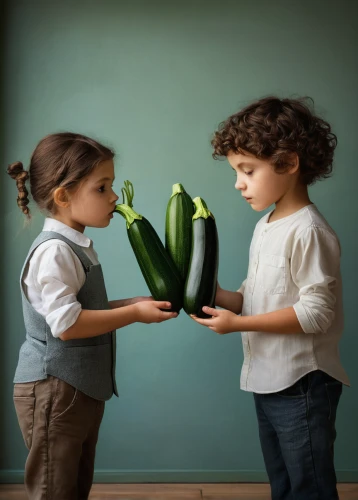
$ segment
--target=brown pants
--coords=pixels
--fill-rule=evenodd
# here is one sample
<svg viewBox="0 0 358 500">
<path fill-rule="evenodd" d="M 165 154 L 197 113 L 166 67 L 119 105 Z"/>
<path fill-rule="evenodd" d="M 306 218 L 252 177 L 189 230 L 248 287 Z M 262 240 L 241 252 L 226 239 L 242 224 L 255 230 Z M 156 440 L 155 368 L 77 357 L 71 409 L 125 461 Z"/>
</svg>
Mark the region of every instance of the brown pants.
<svg viewBox="0 0 358 500">
<path fill-rule="evenodd" d="M 99 429 L 104 410 L 104 402 L 93 399 L 61 380 L 49 375 L 47 379 L 29 383 L 20 383 L 14 385 L 14 403 L 19 423 L 24 440 L 29 452 L 25 467 L 25 482 L 26 490 L 30 500 L 87 500 L 93 479 L 95 452 Z"/>
</svg>

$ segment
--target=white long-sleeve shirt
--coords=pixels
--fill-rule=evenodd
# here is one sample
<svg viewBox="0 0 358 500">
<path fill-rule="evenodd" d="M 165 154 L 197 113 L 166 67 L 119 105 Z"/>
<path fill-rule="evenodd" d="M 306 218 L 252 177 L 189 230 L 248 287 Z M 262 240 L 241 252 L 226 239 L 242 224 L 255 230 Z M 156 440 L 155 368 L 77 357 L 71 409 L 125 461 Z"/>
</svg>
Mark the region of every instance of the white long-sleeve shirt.
<svg viewBox="0 0 358 500">
<path fill-rule="evenodd" d="M 290 386 L 308 372 L 318 369 L 322 370 L 348 386 L 349 380 L 340 362 L 338 343 L 343 331 L 342 285 L 340 271 L 340 246 L 337 236 L 313 203 L 305 207 L 293 214 L 273 222 L 268 222 L 270 212 L 261 218 L 256 227 L 251 241 L 248 274 L 239 291 L 244 296 L 242 315 L 254 315 L 271 312 L 293 306 L 300 324 L 305 333 L 281 334 L 261 332 L 242 332 L 244 359 L 241 375 L 241 389 L 261 393 L 277 392 Z"/>
<path fill-rule="evenodd" d="M 86 278 L 82 263 L 70 247 L 62 240 L 52 239 L 41 244 L 33 253 L 24 272 L 22 283 L 23 289 L 27 298 L 36 311 L 40 313 L 46 320 L 54 337 L 58 337 L 75 323 L 82 309 L 80 304 L 77 300 L 77 295 L 84 283 Z M 80 245 L 93 264 L 98 264 L 98 257 L 93 247 L 92 241 L 82 233 L 54 219 L 46 218 L 44 224 L 43 231 L 53 231 L 59 233 L 78 245 Z"/>
</svg>

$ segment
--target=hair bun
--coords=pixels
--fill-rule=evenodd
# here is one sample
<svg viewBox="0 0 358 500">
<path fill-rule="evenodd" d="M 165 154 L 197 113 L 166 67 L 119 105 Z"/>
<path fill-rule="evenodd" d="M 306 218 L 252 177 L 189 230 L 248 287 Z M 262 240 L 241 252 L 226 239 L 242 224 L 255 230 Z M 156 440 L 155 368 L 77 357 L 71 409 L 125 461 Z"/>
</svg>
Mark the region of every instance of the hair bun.
<svg viewBox="0 0 358 500">
<path fill-rule="evenodd" d="M 28 179 L 29 175 L 27 171 L 25 170 L 24 169 L 22 162 L 18 161 L 13 163 L 8 166 L 7 173 L 15 180 L 20 180 L 24 182 Z"/>
</svg>

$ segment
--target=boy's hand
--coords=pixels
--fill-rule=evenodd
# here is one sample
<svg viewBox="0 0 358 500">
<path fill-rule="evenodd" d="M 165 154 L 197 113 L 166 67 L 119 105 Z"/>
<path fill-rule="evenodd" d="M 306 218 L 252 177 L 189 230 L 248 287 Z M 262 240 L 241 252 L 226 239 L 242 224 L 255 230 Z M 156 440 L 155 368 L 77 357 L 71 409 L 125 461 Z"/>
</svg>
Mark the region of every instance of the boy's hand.
<svg viewBox="0 0 358 500">
<path fill-rule="evenodd" d="M 215 305 L 219 300 L 220 294 L 222 290 L 220 286 L 218 281 L 217 280 L 216 296 L 215 301 Z"/>
<path fill-rule="evenodd" d="M 205 313 L 212 316 L 212 318 L 202 319 L 204 318 L 199 318 L 195 315 L 191 315 L 192 319 L 198 323 L 209 328 L 219 334 L 225 334 L 239 331 L 238 326 L 238 316 L 230 311 L 223 309 L 224 310 L 219 310 L 205 306 L 202 308 Z"/>
<path fill-rule="evenodd" d="M 161 301 L 157 301 L 149 300 L 151 301 L 143 300 L 145 301 L 140 301 L 135 304 L 136 312 L 136 321 L 148 324 L 151 323 L 159 323 L 177 317 L 179 313 L 173 312 L 168 312 L 160 310 L 163 309 L 170 309 L 172 305 L 168 302 Z"/>
</svg>

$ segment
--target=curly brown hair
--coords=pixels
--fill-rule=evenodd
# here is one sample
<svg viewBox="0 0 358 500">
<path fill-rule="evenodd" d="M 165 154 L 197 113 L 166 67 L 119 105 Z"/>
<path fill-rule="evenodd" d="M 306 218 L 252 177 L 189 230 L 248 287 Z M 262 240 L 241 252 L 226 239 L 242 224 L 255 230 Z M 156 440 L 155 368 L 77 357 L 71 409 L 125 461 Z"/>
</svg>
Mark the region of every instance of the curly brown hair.
<svg viewBox="0 0 358 500">
<path fill-rule="evenodd" d="M 32 155 L 28 172 L 24 168 L 22 162 L 18 161 L 8 166 L 7 172 L 16 182 L 18 190 L 17 204 L 24 214 L 30 219 L 29 201 L 28 197 L 29 193 L 25 184 L 28 179 L 30 183 L 30 191 L 33 199 L 40 209 L 47 213 L 53 213 L 55 209 L 53 195 L 56 188 L 61 187 L 68 189 L 73 189 L 102 161 L 113 159 L 115 153 L 111 149 L 88 137 L 80 134 L 69 132 L 62 132 L 49 135 L 42 139 L 36 147 Z"/>
<path fill-rule="evenodd" d="M 337 144 L 337 136 L 331 132 L 331 125 L 313 113 L 313 99 L 306 97 L 294 99 L 283 99 L 273 96 L 268 96 L 252 103 L 220 124 L 211 142 L 214 151 L 212 157 L 216 159 L 227 156 L 231 152 L 244 154 L 249 153 L 260 159 L 268 160 L 278 174 L 285 172 L 292 162 L 292 155 L 296 153 L 299 159 L 301 178 L 304 184 L 309 185 L 320 179 L 326 178 L 331 175 L 334 152 Z"/>
</svg>

